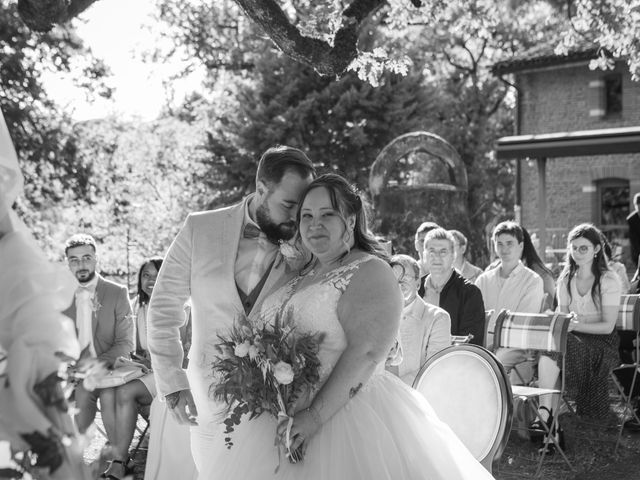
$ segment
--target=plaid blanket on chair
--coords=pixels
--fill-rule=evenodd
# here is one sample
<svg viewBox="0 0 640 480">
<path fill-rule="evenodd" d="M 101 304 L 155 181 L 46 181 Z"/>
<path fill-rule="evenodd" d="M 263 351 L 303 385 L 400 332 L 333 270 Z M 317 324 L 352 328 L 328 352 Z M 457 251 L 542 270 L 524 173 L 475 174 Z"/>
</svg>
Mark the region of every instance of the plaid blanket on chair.
<svg viewBox="0 0 640 480">
<path fill-rule="evenodd" d="M 498 347 L 537 350 L 555 352 L 562 352 L 566 348 L 567 334 L 567 329 L 562 326 L 572 318 L 571 314 L 558 313 L 548 314 L 540 314 L 512 312 L 504 312 L 498 319 L 496 325 L 496 343 Z"/>
<path fill-rule="evenodd" d="M 620 303 L 616 325 L 616 329 L 621 330 L 633 330 L 637 331 L 640 330 L 640 294 L 635 294 L 631 295 L 621 295 Z"/>
</svg>

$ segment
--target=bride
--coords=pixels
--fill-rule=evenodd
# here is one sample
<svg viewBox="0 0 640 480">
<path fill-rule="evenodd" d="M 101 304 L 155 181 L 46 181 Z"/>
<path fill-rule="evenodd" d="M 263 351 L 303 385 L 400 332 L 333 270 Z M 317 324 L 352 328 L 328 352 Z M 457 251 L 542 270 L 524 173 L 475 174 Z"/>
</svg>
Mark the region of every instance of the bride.
<svg viewBox="0 0 640 480">
<path fill-rule="evenodd" d="M 297 331 L 326 333 L 318 354 L 322 365 L 318 387 L 297 409 L 291 430 L 292 450 L 300 446 L 305 450 L 304 460 L 294 465 L 282 458 L 278 472 L 273 472 L 279 461 L 274 443 L 276 420 L 265 415 L 249 421 L 245 418 L 233 433 L 233 446 L 228 450 L 222 447 L 212 454 L 210 471 L 201 472 L 204 479 L 222 478 L 229 479 L 386 479 L 473 480 L 493 478 L 472 456 L 451 430 L 438 419 L 426 400 L 384 369 L 384 364 L 397 332 L 402 306 L 402 298 L 397 282 L 381 248 L 368 230 L 361 198 L 350 184 L 338 175 L 326 174 L 313 181 L 302 195 L 298 217 L 299 234 L 303 243 L 314 256 L 314 263 L 265 300 L 259 321 L 269 321 L 284 303 L 293 310 Z"/>
</svg>

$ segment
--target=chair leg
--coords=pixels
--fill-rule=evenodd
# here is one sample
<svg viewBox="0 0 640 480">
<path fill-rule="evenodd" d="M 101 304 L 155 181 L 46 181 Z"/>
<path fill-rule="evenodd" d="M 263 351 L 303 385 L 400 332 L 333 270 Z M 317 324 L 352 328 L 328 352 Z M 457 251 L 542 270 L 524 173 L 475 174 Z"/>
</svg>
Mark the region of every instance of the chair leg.
<svg viewBox="0 0 640 480">
<path fill-rule="evenodd" d="M 632 380 L 632 381 L 628 397 L 624 392 L 624 388 L 614 376 L 613 377 L 614 384 L 618 390 L 624 402 L 622 417 L 614 450 L 614 455 L 616 455 L 620 442 L 625 422 L 628 412 L 631 412 L 633 418 L 640 424 L 640 420 L 635 410 L 631 405 L 633 392 L 635 387 L 638 372 L 638 368 L 636 366 Z"/>
<path fill-rule="evenodd" d="M 149 428 L 150 422 L 147 421 L 145 427 L 142 431 L 137 442 L 136 446 L 133 451 L 128 457 L 132 460 L 136 457 L 142 443 L 147 433 Z"/>
<path fill-rule="evenodd" d="M 614 450 L 614 455 L 616 454 L 621 440 L 623 429 L 624 431 L 625 420 L 629 412 L 631 415 L 631 419 L 635 419 L 640 425 L 640 419 L 636 411 L 631 404 L 632 400 L 630 396 L 628 397 L 622 394 L 625 403 L 623 407 L 622 418 L 620 425 Z"/>
<path fill-rule="evenodd" d="M 538 404 L 537 400 L 529 403 L 530 408 L 534 414 L 540 421 L 546 433 L 545 437 L 546 437 L 534 477 L 538 477 L 540 474 L 549 443 L 552 442 L 560 453 L 571 470 L 575 470 L 567 457 L 564 451 L 556 440 L 554 435 L 550 433 L 554 431 L 558 424 L 558 416 L 557 414 L 560 401 L 556 402 L 555 414 L 553 418 L 550 428 L 541 416 L 539 412 Z"/>
</svg>

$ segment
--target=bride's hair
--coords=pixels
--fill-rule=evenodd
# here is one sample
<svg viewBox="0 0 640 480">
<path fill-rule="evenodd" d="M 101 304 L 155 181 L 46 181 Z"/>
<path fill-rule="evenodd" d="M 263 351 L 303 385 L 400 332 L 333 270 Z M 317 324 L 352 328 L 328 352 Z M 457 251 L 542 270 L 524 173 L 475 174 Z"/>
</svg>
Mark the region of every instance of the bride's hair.
<svg viewBox="0 0 640 480">
<path fill-rule="evenodd" d="M 349 224 L 346 219 L 350 216 L 355 216 L 354 237 L 354 247 L 388 261 L 389 257 L 385 249 L 369 230 L 365 204 L 358 190 L 343 177 L 332 173 L 328 173 L 318 177 L 311 182 L 303 192 L 298 205 L 302 206 L 303 201 L 311 190 L 322 187 L 328 191 L 332 206 L 340 215 L 347 229 Z M 300 210 L 297 212 L 297 224 L 300 225 Z"/>
</svg>

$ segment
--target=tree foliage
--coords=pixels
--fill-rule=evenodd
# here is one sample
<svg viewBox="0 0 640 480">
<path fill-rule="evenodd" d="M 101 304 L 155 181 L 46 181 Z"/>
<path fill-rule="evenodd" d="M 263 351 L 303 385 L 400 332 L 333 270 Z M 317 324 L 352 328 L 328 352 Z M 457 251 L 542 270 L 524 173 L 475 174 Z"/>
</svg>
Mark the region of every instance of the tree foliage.
<svg viewBox="0 0 640 480">
<path fill-rule="evenodd" d="M 312 1 L 308 0 L 234 0 L 239 8 L 286 54 L 295 60 L 315 68 L 322 75 L 338 76 L 351 67 L 370 73 L 381 66 L 393 69 L 407 68 L 389 56 L 383 45 L 376 45 L 374 49 L 366 49 L 362 47 L 363 33 L 367 32 L 370 20 L 382 9 L 387 9 L 394 22 L 405 25 L 426 20 L 428 25 L 436 26 L 444 20 L 451 6 L 470 12 L 487 36 L 492 34 L 492 19 L 483 15 L 493 9 L 516 9 L 529 2 L 522 0 L 501 1 L 497 0 L 473 0 L 469 2 L 446 2 L 442 0 L 352 0 L 348 3 L 337 0 Z M 564 17 L 562 38 L 558 40 L 557 51 L 561 52 L 575 44 L 578 37 L 591 42 L 602 51 L 601 61 L 593 65 L 610 67 L 610 56 L 626 58 L 631 72 L 636 78 L 640 73 L 640 46 L 636 40 L 640 25 L 640 2 L 636 0 L 548 0 L 549 4 L 556 10 L 556 17 Z M 55 24 L 61 24 L 76 16 L 98 0 L 19 0 L 20 13 L 26 24 L 37 30 L 47 31 Z M 211 29 L 208 36 L 216 37 L 216 30 Z"/>
<path fill-rule="evenodd" d="M 475 257 L 485 255 L 484 226 L 512 207 L 513 164 L 496 161 L 492 154 L 494 139 L 513 132 L 508 84 L 490 74 L 490 66 L 506 52 L 513 53 L 528 48 L 540 39 L 558 33 L 554 21 L 540 21 L 548 17 L 551 6 L 525 4 L 510 9 L 486 8 L 480 1 L 468 10 L 455 3 L 447 8 L 438 27 L 430 27 L 427 20 L 408 25 L 391 21 L 398 18 L 392 10 L 379 12 L 371 21 L 367 42 L 384 43 L 391 49 L 404 48 L 412 64 L 404 76 L 382 71 L 375 75 L 376 88 L 350 71 L 336 80 L 318 76 L 311 68 L 288 58 L 266 43 L 259 57 L 253 57 L 251 69 L 244 71 L 221 69 L 210 72 L 211 85 L 218 80 L 227 86 L 211 95 L 207 149 L 218 164 L 230 196 L 218 198 L 222 202 L 235 200 L 251 188 L 256 160 L 264 149 L 282 142 L 304 148 L 324 169 L 342 172 L 366 192 L 370 166 L 385 145 L 399 135 L 416 130 L 427 130 L 438 134 L 454 145 L 465 163 L 469 176 L 468 210 L 471 217 L 471 237 Z M 479 16 L 491 19 L 495 34 L 487 36 Z M 187 35 L 179 37 L 188 45 L 200 43 L 201 37 Z M 199 21 L 199 32 L 210 29 L 205 21 Z M 399 236 L 408 238 L 412 225 Z"/>
<path fill-rule="evenodd" d="M 2 54 L 0 65 L 0 105 L 16 149 L 25 181 L 25 196 L 19 200 L 18 207 L 28 224 L 38 229 L 41 209 L 53 203 L 85 195 L 90 173 L 77 163 L 75 139 L 70 127 L 70 120 L 49 97 L 42 83 L 42 77 L 45 72 L 69 72 L 73 70 L 83 72 L 77 83 L 107 97 L 110 93 L 101 80 L 107 68 L 91 56 L 71 27 L 56 27 L 47 33 L 39 34 L 28 29 L 20 19 L 15 3 L 5 0 L 0 0 L 0 50 Z"/>
<path fill-rule="evenodd" d="M 79 123 L 74 128 L 74 135 L 78 138 L 76 155 L 79 163 L 89 173 L 85 197 L 72 200 L 62 201 L 43 209 L 41 227 L 48 230 L 41 236 L 47 250 L 60 256 L 64 242 L 72 233 L 85 232 L 92 234 L 99 244 L 100 267 L 107 273 L 125 276 L 128 272 L 131 281 L 143 258 L 164 253 L 183 222 L 188 212 L 202 209 L 216 193 L 207 191 L 204 180 L 211 172 L 206 162 L 206 152 L 202 149 L 204 128 L 195 121 L 189 122 L 169 117 L 146 123 L 125 123 L 112 118 Z"/>
</svg>

